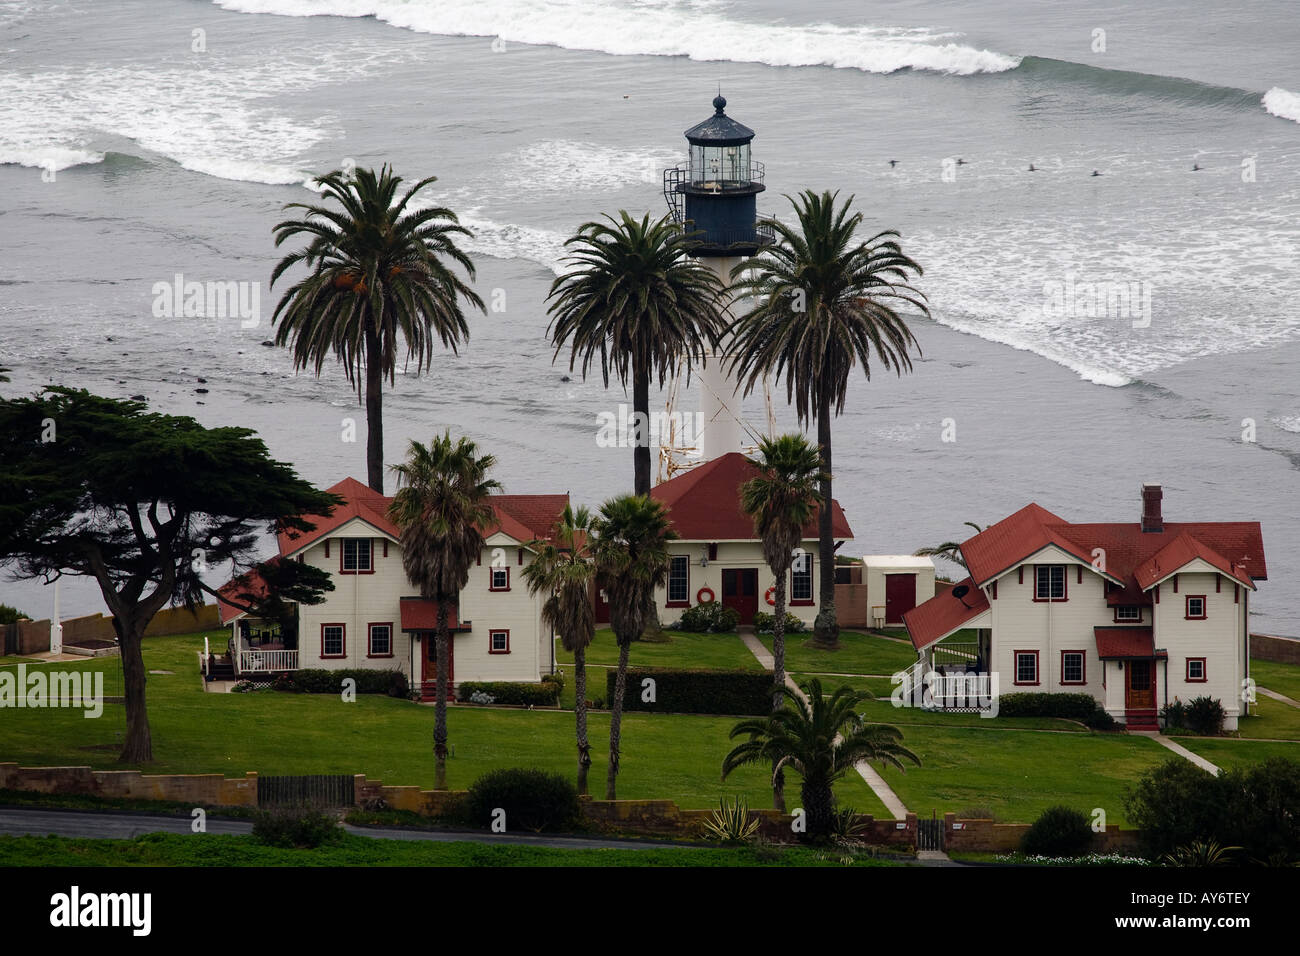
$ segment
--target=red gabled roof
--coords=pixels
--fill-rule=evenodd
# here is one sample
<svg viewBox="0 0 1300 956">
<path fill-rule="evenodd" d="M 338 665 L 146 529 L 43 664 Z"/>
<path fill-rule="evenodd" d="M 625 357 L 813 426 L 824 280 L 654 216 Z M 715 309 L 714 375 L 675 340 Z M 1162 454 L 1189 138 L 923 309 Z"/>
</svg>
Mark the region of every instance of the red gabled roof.
<svg viewBox="0 0 1300 956">
<path fill-rule="evenodd" d="M 1249 554 L 1245 555 L 1245 561 L 1238 563 L 1229 560 L 1192 535 L 1185 532 L 1180 534 L 1150 558 L 1140 564 L 1134 572 L 1138 585 L 1145 590 L 1190 563 L 1198 559 L 1205 561 L 1227 576 L 1249 588 L 1255 589 L 1249 577 L 1250 567 Z"/>
<path fill-rule="evenodd" d="M 278 534 L 279 554 L 286 556 L 296 552 L 327 536 L 331 532 L 355 518 L 359 518 L 393 539 L 399 538 L 399 529 L 387 518 L 387 509 L 392 500 L 349 476 L 326 490 L 343 498 L 345 502 L 335 507 L 330 516 L 307 516 L 307 520 L 314 524 L 315 528 L 308 532 L 287 531 Z"/>
<path fill-rule="evenodd" d="M 430 598 L 410 597 L 403 596 L 399 601 L 400 608 L 401 630 L 405 632 L 414 631 L 436 631 L 437 625 L 438 601 Z M 458 620 L 458 606 L 450 603 L 447 609 L 447 624 L 449 631 L 466 631 L 470 629 L 467 622 L 463 624 Z"/>
<path fill-rule="evenodd" d="M 1203 559 L 1227 575 L 1253 589 L 1251 581 L 1267 579 L 1260 523 L 1256 522 L 1224 522 L 1164 523 L 1162 532 L 1144 532 L 1139 522 L 1071 524 L 1033 503 L 962 543 L 961 550 L 973 578 L 982 586 L 1049 545 L 1054 545 L 1091 566 L 1097 549 L 1105 553 L 1105 574 L 1125 586 L 1145 591 L 1152 583 L 1198 557 Z"/>
<path fill-rule="evenodd" d="M 709 541 L 756 540 L 753 519 L 742 511 L 740 505 L 740 487 L 759 473 L 741 452 L 732 452 L 694 468 L 653 488 L 650 495 L 667 506 L 675 529 L 684 541 Z M 838 539 L 852 539 L 852 531 L 838 502 L 832 500 L 832 534 Z M 817 538 L 817 519 L 815 514 L 804 530 L 805 538 Z"/>
<path fill-rule="evenodd" d="M 1155 656 L 1152 627 L 1095 627 L 1094 632 L 1100 660 L 1136 658 L 1151 658 Z"/>
<path fill-rule="evenodd" d="M 284 532 L 277 536 L 281 555 L 287 556 L 308 547 L 351 520 L 360 519 L 395 540 L 400 539 L 400 529 L 386 515 L 393 498 L 372 490 L 355 479 L 345 478 L 327 490 L 345 499 L 329 516 L 307 516 L 316 527 L 310 532 Z M 490 498 L 496 520 L 484 533 L 485 538 L 499 530 L 521 542 L 548 537 L 553 525 L 570 501 L 567 494 L 546 494 L 494 495 Z"/>
<path fill-rule="evenodd" d="M 942 591 L 933 598 L 904 613 L 903 620 L 913 644 L 918 651 L 950 634 L 989 609 L 989 603 L 983 591 L 974 586 L 973 580 L 969 576 L 950 589 Z M 963 584 L 969 589 L 962 598 L 954 597 L 952 591 Z"/>
<path fill-rule="evenodd" d="M 246 605 L 254 605 L 268 595 L 268 587 L 266 581 L 256 569 L 251 569 L 218 589 L 218 594 Z M 218 597 L 219 620 L 222 625 L 247 612 Z M 277 557 L 270 560 L 274 562 L 281 559 Z"/>
</svg>

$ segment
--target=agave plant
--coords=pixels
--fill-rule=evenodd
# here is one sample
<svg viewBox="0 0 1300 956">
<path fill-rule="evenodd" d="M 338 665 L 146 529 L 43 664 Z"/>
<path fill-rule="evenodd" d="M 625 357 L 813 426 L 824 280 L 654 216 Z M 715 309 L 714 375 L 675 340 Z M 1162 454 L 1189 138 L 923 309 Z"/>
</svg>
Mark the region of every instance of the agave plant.
<svg viewBox="0 0 1300 956">
<path fill-rule="evenodd" d="M 1233 853 L 1239 852 L 1242 848 L 1236 846 L 1224 847 L 1214 840 L 1198 840 L 1180 847 L 1163 857 L 1161 862 L 1169 866 L 1192 867 L 1208 867 L 1233 865 Z"/>
<path fill-rule="evenodd" d="M 741 844 L 751 842 L 758 830 L 760 822 L 757 816 L 751 816 L 745 798 L 740 796 L 733 802 L 729 803 L 725 798 L 721 798 L 719 808 L 713 811 L 710 817 L 702 823 L 708 839 L 727 844 Z"/>
</svg>

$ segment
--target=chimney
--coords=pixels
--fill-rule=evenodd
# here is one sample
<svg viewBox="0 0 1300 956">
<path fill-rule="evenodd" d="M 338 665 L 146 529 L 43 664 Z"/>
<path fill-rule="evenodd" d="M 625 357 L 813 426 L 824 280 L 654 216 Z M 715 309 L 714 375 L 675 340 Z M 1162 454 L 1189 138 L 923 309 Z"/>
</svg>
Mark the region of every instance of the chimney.
<svg viewBox="0 0 1300 956">
<path fill-rule="evenodd" d="M 1164 531 L 1161 503 L 1163 495 L 1161 485 L 1157 483 L 1145 482 L 1142 486 L 1142 501 L 1143 507 L 1141 523 L 1141 530 L 1145 533 L 1150 532 L 1156 533 Z"/>
</svg>

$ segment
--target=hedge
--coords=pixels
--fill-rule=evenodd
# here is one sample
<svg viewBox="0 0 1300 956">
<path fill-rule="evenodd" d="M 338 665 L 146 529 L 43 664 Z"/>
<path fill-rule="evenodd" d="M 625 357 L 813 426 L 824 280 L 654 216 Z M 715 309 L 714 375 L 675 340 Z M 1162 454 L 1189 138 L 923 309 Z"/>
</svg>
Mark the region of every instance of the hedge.
<svg viewBox="0 0 1300 956">
<path fill-rule="evenodd" d="M 342 693 L 344 680 L 350 678 L 355 681 L 355 693 L 360 694 L 381 694 L 404 699 L 410 695 L 405 674 L 396 670 L 346 669 L 335 670 L 315 669 L 304 669 L 278 675 L 271 685 L 274 689 L 295 692 L 326 694 Z"/>
<path fill-rule="evenodd" d="M 1001 695 L 998 700 L 998 716 L 1003 717 L 1028 717 L 1061 718 L 1087 722 L 1101 706 L 1090 693 L 1014 693 Z"/>
<path fill-rule="evenodd" d="M 626 711 L 762 716 L 771 711 L 774 691 L 772 674 L 764 672 L 685 669 L 644 669 L 628 668 L 624 705 Z M 606 702 L 611 707 L 615 696 L 616 670 L 610 669 L 607 673 Z M 654 680 L 654 702 L 643 700 L 645 678 Z"/>
<path fill-rule="evenodd" d="M 462 702 L 469 702 L 474 693 L 483 693 L 491 696 L 493 704 L 545 706 L 554 706 L 558 701 L 560 694 L 560 687 L 555 682 L 547 681 L 540 683 L 506 682 L 462 682 L 457 685 L 457 699 Z"/>
</svg>

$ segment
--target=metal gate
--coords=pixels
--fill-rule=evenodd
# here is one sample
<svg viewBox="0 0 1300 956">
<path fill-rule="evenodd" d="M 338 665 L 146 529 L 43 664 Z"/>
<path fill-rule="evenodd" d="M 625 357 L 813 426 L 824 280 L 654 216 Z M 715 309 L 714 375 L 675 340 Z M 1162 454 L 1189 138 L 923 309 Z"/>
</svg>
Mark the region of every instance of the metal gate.
<svg viewBox="0 0 1300 956">
<path fill-rule="evenodd" d="M 924 820 L 918 820 L 917 845 L 917 850 L 931 850 L 944 851 L 943 819 L 934 819 Z"/>
<path fill-rule="evenodd" d="M 333 808 L 354 806 L 355 802 L 354 777 L 350 775 L 308 775 L 304 776 L 259 776 L 257 782 L 257 794 L 258 806 L 263 808 L 284 807 L 302 807 Z"/>
</svg>

